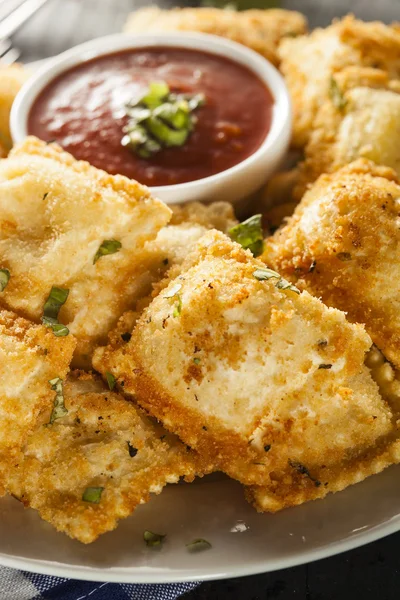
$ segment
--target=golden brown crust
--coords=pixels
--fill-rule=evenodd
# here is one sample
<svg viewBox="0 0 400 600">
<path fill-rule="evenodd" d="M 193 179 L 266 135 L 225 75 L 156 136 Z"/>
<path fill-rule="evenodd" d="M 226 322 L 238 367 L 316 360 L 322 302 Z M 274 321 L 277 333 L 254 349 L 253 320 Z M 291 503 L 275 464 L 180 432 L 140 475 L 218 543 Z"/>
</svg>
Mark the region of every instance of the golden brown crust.
<svg viewBox="0 0 400 600">
<path fill-rule="evenodd" d="M 346 311 L 350 321 L 364 323 L 374 342 L 396 366 L 400 367 L 400 326 L 397 303 L 400 291 L 396 276 L 400 249 L 400 238 L 398 222 L 400 195 L 399 179 L 394 171 L 386 167 L 378 167 L 363 158 L 331 175 L 322 175 L 305 196 L 287 225 L 266 241 L 264 261 L 302 288 L 323 299 L 326 304 Z"/>
<path fill-rule="evenodd" d="M 72 157 L 54 144 L 47 144 L 31 137 L 13 149 L 8 158 L 0 163 L 0 267 L 9 269 L 13 276 L 1 297 L 5 306 L 37 322 L 41 319 L 45 302 L 53 285 L 69 289 L 69 296 L 59 314 L 60 322 L 67 325 L 78 341 L 74 364 L 84 367 L 90 366 L 91 355 L 97 344 L 106 342 L 108 332 L 124 311 L 130 309 L 135 293 L 140 293 L 142 269 L 139 258 L 146 241 L 155 238 L 158 232 L 169 220 L 171 213 L 167 206 L 152 197 L 149 190 L 136 182 L 121 176 L 112 176 Z M 103 240 L 115 239 L 122 245 L 118 252 L 101 258 L 94 263 L 94 258 Z"/>
<path fill-rule="evenodd" d="M 278 64 L 277 48 L 281 39 L 287 36 L 295 36 L 305 33 L 307 26 L 306 18 L 298 12 L 277 9 L 236 11 L 214 8 L 177 8 L 170 10 L 162 10 L 153 6 L 136 11 L 130 15 L 124 29 L 127 32 L 176 31 L 174 30 L 200 32 L 222 36 L 249 47 L 262 55 L 274 64 Z"/>
<path fill-rule="evenodd" d="M 282 41 L 279 50 L 281 61 L 280 67 L 284 75 L 292 97 L 294 115 L 293 146 L 299 148 L 305 146 L 315 126 L 315 117 L 319 108 L 329 97 L 330 79 L 348 66 L 371 67 L 385 71 L 390 79 L 398 79 L 400 75 L 400 30 L 394 25 L 388 25 L 378 22 L 362 22 L 348 15 L 343 20 L 335 22 L 325 29 L 315 29 L 310 35 Z"/>
<path fill-rule="evenodd" d="M 169 283 L 144 312 L 127 343 L 108 357 L 110 368 L 124 392 L 135 396 L 139 403 L 208 460 L 214 460 L 214 466 L 245 483 L 265 484 L 276 470 L 288 471 L 289 460 L 302 462 L 309 468 L 346 461 L 349 451 L 361 451 L 392 431 L 392 416 L 363 362 L 370 340 L 362 328 L 349 325 L 342 313 L 326 309 L 319 301 L 305 293 L 299 296 L 295 292 L 278 290 L 275 286 L 276 280 L 258 281 L 253 272 L 261 264 L 219 232 L 209 232 L 200 241 L 196 250 L 188 258 L 180 275 Z"/>
<path fill-rule="evenodd" d="M 10 312 L 2 310 L 0 314 L 0 493 L 16 461 L 20 459 L 22 450 L 28 436 L 35 426 L 38 419 L 44 413 L 48 413 L 52 409 L 55 393 L 51 388 L 49 381 L 55 378 L 65 379 L 76 343 L 72 336 L 57 339 L 50 330 L 43 326 L 31 323 Z"/>
<path fill-rule="evenodd" d="M 133 310 L 125 312 L 118 322 L 115 328 L 110 331 L 108 337 L 108 345 L 98 347 L 94 353 L 92 363 L 94 368 L 104 375 L 106 371 L 119 372 L 122 366 L 115 363 L 114 351 L 125 344 L 129 339 L 137 320 L 142 312 L 156 295 L 167 285 L 168 280 L 166 276 L 170 277 L 172 273 L 177 276 L 187 255 L 206 231 L 214 227 L 223 231 L 227 231 L 237 223 L 232 206 L 225 202 L 217 202 L 206 205 L 194 202 L 175 207 L 170 224 L 162 229 L 155 240 L 148 242 L 136 257 L 141 269 L 140 279 L 138 274 L 137 280 L 142 280 L 137 294 L 131 297 L 131 306 Z M 124 361 L 122 353 L 120 360 Z"/>
<path fill-rule="evenodd" d="M 361 157 L 368 158 L 378 164 L 382 164 L 394 168 L 400 175 L 400 151 L 398 142 L 400 115 L 400 89 L 389 77 L 387 72 L 374 68 L 348 67 L 336 75 L 334 80 L 344 105 L 341 110 L 335 105 L 331 96 L 322 103 L 314 122 L 314 127 L 305 150 L 305 159 L 298 169 L 299 175 L 291 195 L 298 202 L 310 184 L 316 180 L 319 175 L 335 171 L 339 168 Z"/>
<path fill-rule="evenodd" d="M 363 456 L 350 461 L 346 464 L 341 464 L 339 468 L 331 469 L 325 468 L 311 474 L 312 479 L 307 475 L 297 472 L 294 476 L 274 479 L 269 487 L 260 487 L 254 486 L 245 488 L 246 499 L 255 507 L 258 512 L 269 512 L 273 513 L 283 509 L 295 506 L 311 500 L 322 499 L 330 493 L 336 493 L 351 485 L 358 483 L 370 476 L 379 473 L 389 466 L 400 462 L 400 440 L 389 441 L 385 444 L 382 444 L 368 452 Z"/>
<path fill-rule="evenodd" d="M 48 425 L 49 411 L 44 412 L 41 423 L 30 437 L 25 449 L 25 455 L 9 478 L 7 485 L 9 491 L 26 505 L 38 510 L 42 518 L 48 521 L 59 530 L 84 543 L 90 543 L 103 533 L 116 527 L 119 519 L 129 516 L 138 505 L 148 501 L 151 493 L 159 494 L 167 483 L 175 483 L 183 476 L 191 482 L 196 474 L 202 474 L 203 461 L 158 425 L 151 422 L 139 409 L 116 393 L 105 389 L 100 382 L 88 374 L 76 375 L 65 385 L 64 393 L 67 415 Z M 83 501 L 82 496 L 88 487 L 102 487 L 99 504 Z"/>
</svg>

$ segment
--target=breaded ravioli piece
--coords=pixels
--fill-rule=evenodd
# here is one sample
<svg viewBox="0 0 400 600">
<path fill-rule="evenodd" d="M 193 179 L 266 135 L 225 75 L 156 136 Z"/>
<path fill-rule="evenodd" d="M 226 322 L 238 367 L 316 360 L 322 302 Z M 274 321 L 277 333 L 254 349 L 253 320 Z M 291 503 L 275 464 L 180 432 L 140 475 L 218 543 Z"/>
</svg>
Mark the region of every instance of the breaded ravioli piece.
<svg viewBox="0 0 400 600">
<path fill-rule="evenodd" d="M 171 222 L 159 232 L 156 239 L 146 243 L 138 258 L 143 274 L 137 278 L 137 293 L 131 296 L 131 310 L 124 313 L 115 327 L 108 333 L 108 346 L 101 346 L 96 349 L 93 356 L 93 367 L 102 374 L 122 366 L 116 363 L 114 355 L 115 350 L 130 340 L 132 331 L 141 313 L 151 301 L 153 297 L 159 293 L 167 282 L 164 278 L 168 272 L 173 273 L 177 275 L 189 252 L 193 249 L 200 238 L 211 228 L 216 228 L 226 232 L 237 223 L 232 206 L 225 202 L 217 202 L 206 205 L 194 202 L 181 206 L 174 206 Z"/>
<path fill-rule="evenodd" d="M 55 396 L 51 381 L 58 379 L 65 379 L 75 346 L 75 341 L 70 335 L 66 338 L 57 338 L 44 326 L 34 324 L 8 311 L 0 310 L 0 495 L 4 494 L 4 483 L 14 464 L 20 460 L 22 449 L 30 433 L 43 413 L 50 414 Z"/>
<path fill-rule="evenodd" d="M 398 142 L 400 134 L 400 81 L 391 81 L 385 71 L 369 68 L 349 67 L 338 74 L 332 81 L 331 95 L 322 105 L 315 120 L 315 126 L 305 150 L 305 159 L 299 169 L 299 177 L 294 188 L 293 197 L 299 201 L 310 183 L 314 182 L 321 173 L 332 172 L 361 157 L 367 158 L 379 164 L 391 167 L 400 175 L 400 150 Z"/>
<path fill-rule="evenodd" d="M 138 10 L 130 14 L 124 29 L 129 33 L 180 31 L 191 31 L 212 34 L 224 37 L 249 47 L 262 55 L 274 64 L 278 64 L 277 48 L 281 39 L 287 36 L 294 36 L 302 34 L 307 30 L 307 23 L 305 17 L 298 12 L 278 9 L 240 11 L 212 8 L 175 8 L 171 10 L 162 10 L 153 6 Z"/>
<path fill-rule="evenodd" d="M 57 318 L 78 339 L 74 363 L 84 366 L 90 365 L 90 356 L 95 346 L 106 340 L 108 331 L 131 305 L 131 295 L 137 288 L 137 273 L 141 268 L 137 258 L 147 241 L 155 238 L 158 232 L 169 220 L 171 212 L 166 205 L 152 197 L 148 188 L 121 176 L 112 176 L 72 157 L 53 144 L 48 145 L 31 137 L 13 149 L 8 158 L 0 162 L 0 267 L 10 270 L 11 278 L 1 298 L 3 305 L 37 322 L 41 319 L 46 301 L 53 287 L 69 290 L 69 295 Z"/>
<path fill-rule="evenodd" d="M 348 66 L 372 67 L 385 71 L 391 80 L 400 78 L 400 29 L 395 25 L 386 25 L 380 22 L 363 22 L 348 16 L 324 29 L 318 28 L 309 35 L 296 38 L 283 40 L 279 50 L 281 61 L 280 67 L 287 82 L 292 99 L 294 115 L 293 130 L 293 146 L 300 148 L 305 146 L 315 125 L 315 117 L 319 108 L 330 95 L 332 87 L 331 79 Z"/>
<path fill-rule="evenodd" d="M 22 65 L 16 64 L 9 66 L 0 66 L 0 158 L 6 156 L 12 145 L 9 123 L 9 119 L 12 105 L 15 98 L 20 89 L 28 77 L 28 73 Z"/>
<path fill-rule="evenodd" d="M 370 476 L 381 472 L 389 466 L 400 462 L 400 441 L 389 437 L 372 449 L 355 458 L 334 467 L 325 467 L 311 472 L 301 464 L 294 465 L 291 474 L 282 476 L 275 474 L 269 486 L 249 486 L 245 490 L 246 499 L 255 507 L 258 512 L 269 512 L 274 513 L 280 510 L 298 505 L 311 500 L 322 499 L 330 493 L 336 493 L 351 485 L 358 483 Z"/>
<path fill-rule="evenodd" d="M 105 389 L 102 383 L 89 374 L 83 374 L 69 379 L 63 390 L 66 413 L 48 426 L 49 415 L 48 411 L 27 442 L 23 459 L 13 471 L 8 481 L 8 491 L 23 502 L 25 506 L 36 509 L 44 520 L 50 523 L 58 530 L 84 543 L 93 542 L 100 535 L 115 528 L 119 520 L 130 515 L 137 506 L 148 501 L 151 494 L 159 494 L 167 483 L 177 483 L 181 476 L 191 481 L 197 473 L 201 474 L 202 462 L 197 455 L 151 420 L 133 404 L 118 394 Z"/>
<path fill-rule="evenodd" d="M 180 275 L 159 293 L 139 319 L 129 341 L 115 352 L 113 373 L 124 392 L 135 396 L 141 405 L 207 460 L 214 461 L 215 466 L 243 483 L 261 485 L 267 483 L 275 471 L 292 472 L 291 463 L 302 463 L 311 469 L 318 465 L 337 464 L 351 453 L 375 444 L 376 440 L 392 432 L 392 415 L 363 362 L 371 341 L 364 328 L 347 322 L 344 313 L 327 307 L 306 292 L 300 293 L 222 233 L 211 231 L 204 236 L 188 259 Z"/>
<path fill-rule="evenodd" d="M 392 169 L 378 166 L 364 158 L 355 162 L 330 175 L 322 175 L 306 194 L 287 225 L 266 241 L 263 259 L 270 266 L 277 269 L 299 287 L 322 299 L 326 304 L 345 311 L 351 321 L 363 323 L 374 342 L 388 359 L 400 368 L 400 308 L 399 304 L 400 282 L 397 278 L 400 255 L 400 187 L 398 178 Z"/>
</svg>

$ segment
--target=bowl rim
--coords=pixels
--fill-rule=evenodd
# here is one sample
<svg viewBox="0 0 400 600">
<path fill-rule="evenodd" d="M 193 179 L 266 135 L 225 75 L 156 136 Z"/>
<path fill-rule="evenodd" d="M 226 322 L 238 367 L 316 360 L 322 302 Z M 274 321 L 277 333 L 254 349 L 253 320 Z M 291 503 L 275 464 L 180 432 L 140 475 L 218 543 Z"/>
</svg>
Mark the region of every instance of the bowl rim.
<svg viewBox="0 0 400 600">
<path fill-rule="evenodd" d="M 183 191 L 193 192 L 214 184 L 220 184 L 245 171 L 255 163 L 264 161 L 268 165 L 268 156 L 274 154 L 274 150 L 287 144 L 291 133 L 292 113 L 289 93 L 283 78 L 276 68 L 264 57 L 241 44 L 214 35 L 202 33 L 180 32 L 178 38 L 175 31 L 170 33 L 118 33 L 97 38 L 76 46 L 47 61 L 39 67 L 22 87 L 13 104 L 10 116 L 10 128 L 13 142 L 18 143 L 28 136 L 27 125 L 30 110 L 39 93 L 55 78 L 73 67 L 90 60 L 120 51 L 144 47 L 154 47 L 158 46 L 193 49 L 224 57 L 245 66 L 264 83 L 271 93 L 273 98 L 271 125 L 261 145 L 248 157 L 224 171 L 194 181 L 162 186 L 149 186 L 154 194 L 166 191 L 182 195 Z"/>
</svg>

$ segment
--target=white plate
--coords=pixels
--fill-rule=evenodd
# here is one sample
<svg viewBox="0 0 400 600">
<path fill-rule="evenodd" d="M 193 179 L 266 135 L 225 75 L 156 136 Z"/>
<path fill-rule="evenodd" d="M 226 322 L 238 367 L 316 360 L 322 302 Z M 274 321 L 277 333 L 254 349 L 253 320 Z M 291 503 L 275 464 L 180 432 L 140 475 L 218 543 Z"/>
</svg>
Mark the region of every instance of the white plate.
<svg viewBox="0 0 400 600">
<path fill-rule="evenodd" d="M 244 500 L 241 486 L 233 481 L 214 475 L 194 483 L 170 486 L 159 496 L 140 508 L 113 532 L 106 534 L 93 544 L 85 546 L 56 532 L 32 510 L 26 510 L 13 498 L 0 499 L 0 564 L 38 573 L 98 581 L 153 583 L 214 579 L 235 577 L 280 569 L 323 558 L 370 542 L 400 529 L 400 467 L 391 467 L 381 474 L 330 497 L 272 515 L 257 514 Z M 146 529 L 168 535 L 161 550 L 147 548 L 143 540 L 143 533 Z M 191 555 L 184 546 L 198 536 L 212 542 L 212 549 Z"/>
</svg>

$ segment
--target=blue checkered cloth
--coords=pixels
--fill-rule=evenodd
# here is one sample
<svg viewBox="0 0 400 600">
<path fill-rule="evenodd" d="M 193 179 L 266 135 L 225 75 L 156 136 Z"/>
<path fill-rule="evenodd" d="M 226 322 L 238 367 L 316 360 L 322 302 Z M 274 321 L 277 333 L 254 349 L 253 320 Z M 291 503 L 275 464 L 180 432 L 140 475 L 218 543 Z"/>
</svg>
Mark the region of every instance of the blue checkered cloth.
<svg viewBox="0 0 400 600">
<path fill-rule="evenodd" d="M 7 600 L 132 600 L 175 600 L 185 593 L 196 587 L 200 582 L 145 585 L 90 582 L 33 574 L 4 567 L 0 567 L 0 600 Z"/>
</svg>

